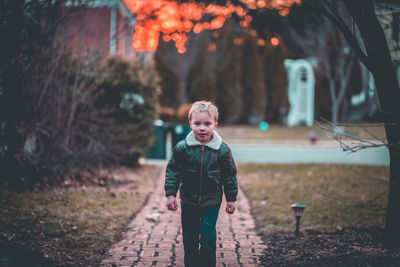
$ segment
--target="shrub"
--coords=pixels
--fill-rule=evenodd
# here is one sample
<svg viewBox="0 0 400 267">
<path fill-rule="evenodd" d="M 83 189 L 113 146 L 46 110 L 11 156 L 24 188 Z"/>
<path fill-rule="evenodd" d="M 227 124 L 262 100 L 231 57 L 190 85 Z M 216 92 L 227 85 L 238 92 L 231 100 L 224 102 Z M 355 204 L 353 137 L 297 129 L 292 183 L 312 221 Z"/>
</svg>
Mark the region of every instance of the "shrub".
<svg viewBox="0 0 400 267">
<path fill-rule="evenodd" d="M 0 185 L 20 190 L 22 185 L 31 187 L 46 181 L 50 183 L 58 183 L 68 176 L 77 176 L 79 170 L 95 170 L 97 166 L 119 163 L 130 158 L 130 164 L 148 146 L 156 104 L 155 95 L 158 79 L 150 66 L 140 62 L 133 64 L 116 58 L 103 60 L 104 55 L 97 56 L 92 54 L 86 57 L 74 55 L 56 48 L 55 33 L 59 23 L 64 19 L 61 9 L 65 0 L 45 1 L 35 0 L 27 1 L 20 0 L 0 2 L 0 13 L 3 22 L 0 27 L 0 32 L 5 38 L 3 44 L 5 48 L 0 53 Z M 101 92 L 106 92 L 106 99 Z"/>
<path fill-rule="evenodd" d="M 158 78 L 157 74 L 151 65 L 139 60 L 134 63 L 132 63 L 117 57 L 111 57 L 99 69 L 98 84 L 95 105 L 97 109 L 109 111 L 105 118 L 114 122 L 105 126 L 110 135 L 113 144 L 111 148 L 114 155 L 118 155 L 125 163 L 134 164 L 139 156 L 143 154 L 151 142 L 152 137 L 153 123 L 156 113 L 158 82 Z"/>
<path fill-rule="evenodd" d="M 43 55 L 30 73 L 25 73 L 26 79 L 23 84 L 20 102 L 19 118 L 10 122 L 19 133 L 18 138 L 6 139 L 4 134 L 0 136 L 2 147 L 8 148 L 11 139 L 17 149 L 13 150 L 11 166 L 6 157 L 6 150 L 0 153 L 2 169 L 6 168 L 6 172 L 2 173 L 1 180 L 13 188 L 20 188 L 22 184 L 29 187 L 44 183 L 54 184 L 62 182 L 65 177 L 78 177 L 79 170 L 94 171 L 100 165 L 113 165 L 123 163 L 135 166 L 138 158 L 148 146 L 152 135 L 152 127 L 156 106 L 157 79 L 151 67 L 140 62 L 133 64 L 118 58 L 106 59 L 104 63 L 92 56 L 87 58 L 79 57 L 57 51 L 51 51 Z M 2 123 L 2 128 L 9 127 L 7 123 Z"/>
</svg>

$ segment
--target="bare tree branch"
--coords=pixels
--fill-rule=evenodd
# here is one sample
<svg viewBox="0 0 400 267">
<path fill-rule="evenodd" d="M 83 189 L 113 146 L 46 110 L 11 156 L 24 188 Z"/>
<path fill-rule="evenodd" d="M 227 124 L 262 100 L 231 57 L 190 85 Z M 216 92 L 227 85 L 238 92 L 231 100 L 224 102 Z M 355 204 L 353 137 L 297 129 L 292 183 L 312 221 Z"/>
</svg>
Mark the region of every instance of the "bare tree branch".
<svg viewBox="0 0 400 267">
<path fill-rule="evenodd" d="M 328 1 L 312 0 L 312 1 L 317 9 L 334 23 L 334 25 L 338 27 L 343 34 L 349 44 L 354 50 L 361 62 L 362 61 L 364 65 L 370 68 L 370 62 L 367 55 L 362 51 L 358 42 L 349 28 L 339 14 L 334 12 L 337 9 L 330 4 L 326 6 L 327 5 L 323 5 L 330 2 Z"/>
<path fill-rule="evenodd" d="M 315 189 L 312 189 L 314 192 L 324 197 L 340 202 L 344 203 L 351 204 L 365 205 L 370 203 L 374 201 L 387 194 L 389 190 L 386 190 L 380 193 L 374 197 L 366 201 L 361 201 L 363 202 L 357 201 L 353 201 L 342 199 L 341 198 L 326 194 Z"/>
<path fill-rule="evenodd" d="M 378 142 L 374 142 L 369 140 L 366 140 L 345 132 L 341 133 L 334 129 L 338 126 L 323 118 L 320 119 L 332 127 L 328 128 L 326 127 L 319 122 L 314 120 L 314 122 L 319 128 L 329 133 L 331 137 L 338 141 L 343 151 L 352 153 L 363 149 L 370 148 L 384 147 L 388 147 L 388 144 L 386 140 L 382 140 Z M 351 140 L 354 142 L 346 143 L 344 142 L 344 138 L 346 140 Z"/>
</svg>

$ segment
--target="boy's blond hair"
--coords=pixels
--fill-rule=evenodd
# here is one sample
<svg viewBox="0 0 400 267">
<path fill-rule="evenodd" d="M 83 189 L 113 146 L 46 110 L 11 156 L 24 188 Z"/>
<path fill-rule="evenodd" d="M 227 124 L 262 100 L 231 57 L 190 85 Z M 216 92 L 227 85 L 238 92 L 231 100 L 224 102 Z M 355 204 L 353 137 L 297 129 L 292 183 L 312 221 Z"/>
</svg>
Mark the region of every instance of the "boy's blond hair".
<svg viewBox="0 0 400 267">
<path fill-rule="evenodd" d="M 218 118 L 219 114 L 217 107 L 211 102 L 207 101 L 198 101 L 194 103 L 193 103 L 188 116 L 189 122 L 191 121 L 192 113 L 195 112 L 207 112 L 210 116 L 214 118 L 215 122 L 218 122 Z"/>
</svg>

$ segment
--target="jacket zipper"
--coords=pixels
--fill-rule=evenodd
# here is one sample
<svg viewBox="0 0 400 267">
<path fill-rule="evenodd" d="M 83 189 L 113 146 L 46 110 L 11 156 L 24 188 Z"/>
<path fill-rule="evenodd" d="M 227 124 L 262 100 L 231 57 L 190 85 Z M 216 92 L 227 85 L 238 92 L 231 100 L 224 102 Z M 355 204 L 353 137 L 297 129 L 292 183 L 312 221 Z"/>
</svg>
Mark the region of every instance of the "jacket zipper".
<svg viewBox="0 0 400 267">
<path fill-rule="evenodd" d="M 204 145 L 202 145 L 201 156 L 201 161 L 200 176 L 200 188 L 198 202 L 199 206 L 201 202 L 202 188 L 202 178 L 203 174 L 202 176 L 203 168 L 203 159 L 204 149 Z"/>
</svg>

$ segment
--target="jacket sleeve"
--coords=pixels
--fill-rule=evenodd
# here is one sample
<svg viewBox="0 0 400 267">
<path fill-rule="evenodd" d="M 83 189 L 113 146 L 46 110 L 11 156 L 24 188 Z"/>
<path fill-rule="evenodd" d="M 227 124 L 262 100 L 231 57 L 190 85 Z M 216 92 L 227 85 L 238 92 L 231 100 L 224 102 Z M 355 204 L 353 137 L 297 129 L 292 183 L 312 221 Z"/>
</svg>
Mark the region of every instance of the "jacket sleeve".
<svg viewBox="0 0 400 267">
<path fill-rule="evenodd" d="M 178 144 L 173 150 L 171 157 L 167 165 L 166 172 L 166 176 L 164 188 L 165 192 L 165 196 L 167 196 L 171 195 L 176 196 L 180 184 L 181 166 L 179 159 L 179 153 Z"/>
<path fill-rule="evenodd" d="M 226 150 L 222 158 L 223 159 L 221 168 L 223 185 L 224 186 L 224 190 L 226 201 L 231 202 L 236 201 L 237 199 L 238 187 L 237 180 L 236 176 L 237 172 L 234 160 L 232 154 L 231 149 L 227 146 L 226 145 Z"/>
</svg>

